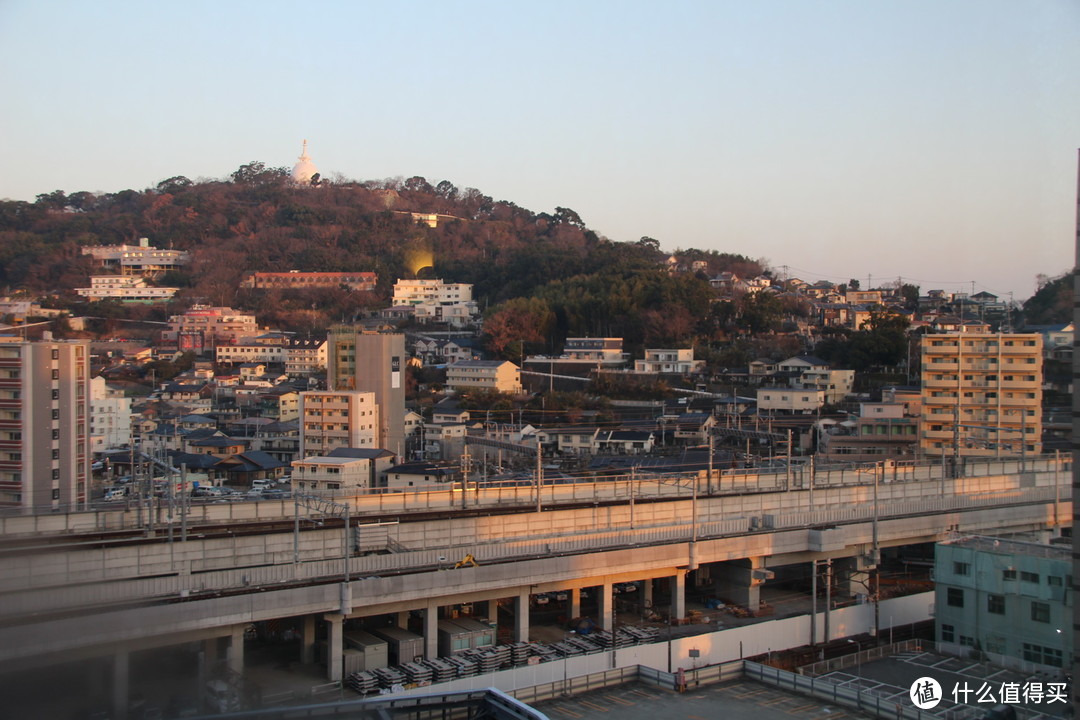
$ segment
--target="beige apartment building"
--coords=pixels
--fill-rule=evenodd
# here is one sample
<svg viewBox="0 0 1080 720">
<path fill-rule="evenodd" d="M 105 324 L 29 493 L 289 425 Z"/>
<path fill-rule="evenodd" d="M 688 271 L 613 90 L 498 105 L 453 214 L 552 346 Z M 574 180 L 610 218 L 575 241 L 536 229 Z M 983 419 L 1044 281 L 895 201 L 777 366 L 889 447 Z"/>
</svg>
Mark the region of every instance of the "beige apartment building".
<svg viewBox="0 0 1080 720">
<path fill-rule="evenodd" d="M 326 455 L 338 448 L 376 448 L 379 435 L 379 408 L 373 392 L 351 391 L 300 392 L 300 458 Z"/>
<path fill-rule="evenodd" d="M 513 394 L 522 392 L 519 367 L 508 361 L 490 360 L 468 360 L 455 363 L 447 367 L 447 390 L 458 392 L 466 388 L 477 388 Z"/>
<path fill-rule="evenodd" d="M 84 341 L 56 342 L 31 342 L 11 337 L 0 337 L 0 507 L 34 508 L 39 513 L 85 505 L 90 474 L 91 455 L 89 425 L 90 388 L 88 344 Z"/>
<path fill-rule="evenodd" d="M 925 336 L 922 342 L 922 430 L 920 436 L 920 447 L 923 454 L 929 456 L 981 456 L 1032 455 L 1041 453 L 1042 337 L 1038 334 L 951 333 Z"/>
</svg>

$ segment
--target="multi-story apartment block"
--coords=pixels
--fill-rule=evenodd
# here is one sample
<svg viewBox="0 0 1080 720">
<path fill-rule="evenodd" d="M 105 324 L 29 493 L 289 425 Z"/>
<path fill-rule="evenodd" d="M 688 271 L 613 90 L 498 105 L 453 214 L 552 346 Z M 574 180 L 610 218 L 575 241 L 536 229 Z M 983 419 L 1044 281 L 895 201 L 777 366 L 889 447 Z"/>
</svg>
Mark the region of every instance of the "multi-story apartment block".
<svg viewBox="0 0 1080 720">
<path fill-rule="evenodd" d="M 148 238 L 139 238 L 139 245 L 126 245 L 86 247 L 82 249 L 82 254 L 91 255 L 99 266 L 117 271 L 123 275 L 141 275 L 155 277 L 172 270 L 179 270 L 190 262 L 190 254 L 185 251 L 158 248 L 150 246 Z"/>
<path fill-rule="evenodd" d="M 206 347 L 224 343 L 234 343 L 241 338 L 255 336 L 259 330 L 255 316 L 242 313 L 228 307 L 214 307 L 202 305 L 196 305 L 182 315 L 171 316 L 169 320 L 169 329 L 161 334 L 165 342 L 177 341 L 181 350 L 192 350 L 200 352 Z"/>
<path fill-rule="evenodd" d="M 1042 336 L 1038 334 L 954 333 L 924 336 L 922 343 L 922 416 L 921 448 L 924 455 L 987 456 L 1036 454 L 1041 453 Z"/>
<path fill-rule="evenodd" d="M 447 389 L 456 392 L 468 387 L 479 388 L 507 393 L 521 393 L 520 372 L 519 367 L 508 361 L 467 360 L 452 364 L 447 369 Z"/>
<path fill-rule="evenodd" d="M 232 364 L 247 363 L 257 363 L 283 365 L 285 361 L 285 349 L 286 341 L 284 337 L 278 334 L 269 334 L 252 338 L 241 338 L 232 343 L 220 344 L 215 347 L 215 362 Z"/>
<path fill-rule="evenodd" d="M 90 408 L 89 415 L 91 446 L 92 452 L 99 452 L 109 448 L 114 448 L 129 442 L 131 437 L 131 399 L 125 396 L 123 391 L 110 388 L 103 376 L 96 376 L 90 382 Z"/>
<path fill-rule="evenodd" d="M 936 642 L 945 652 L 963 654 L 985 653 L 991 662 L 1024 671 L 1058 673 L 1068 667 L 1072 654 L 1071 631 L 1073 595 L 1069 586 L 1072 569 L 1070 545 L 1057 546 L 999 538 L 970 536 L 936 544 L 935 549 L 935 600 Z"/>
<path fill-rule="evenodd" d="M 382 474 L 393 465 L 395 455 L 388 451 L 373 449 L 325 456 L 314 456 L 292 462 L 292 486 L 304 492 L 313 492 L 317 493 L 338 491 L 343 493 L 367 491 L 382 486 Z"/>
<path fill-rule="evenodd" d="M 567 360 L 579 362 L 591 362 L 601 364 L 620 364 L 626 361 L 628 355 L 623 352 L 623 338 L 567 338 L 564 347 L 563 354 Z"/>
<path fill-rule="evenodd" d="M 370 449 L 378 447 L 379 410 L 374 393 L 357 391 L 300 392 L 300 458 L 318 455 L 325 455 L 338 448 L 363 448 Z"/>
<path fill-rule="evenodd" d="M 675 374 L 686 375 L 700 372 L 704 365 L 704 361 L 694 360 L 694 351 L 691 347 L 686 349 L 645 349 L 645 359 L 634 361 L 634 373 L 645 374 Z"/>
<path fill-rule="evenodd" d="M 138 276 L 122 275 L 90 276 L 91 288 L 77 288 L 76 293 L 93 301 L 112 299 L 124 301 L 140 301 L 144 302 L 163 301 L 172 298 L 179 289 L 174 287 L 158 287 L 148 285 L 144 278 Z"/>
<path fill-rule="evenodd" d="M 311 375 L 326 369 L 328 355 L 327 350 L 328 344 L 326 339 L 310 340 L 290 339 L 284 347 L 284 367 L 286 374 L 292 377 Z"/>
<path fill-rule="evenodd" d="M 86 342 L 30 342 L 16 338 L 0 337 L 0 506 L 30 508 L 45 511 L 81 505 L 86 502 L 91 460 L 89 425 L 90 386 L 89 369 L 89 349 Z"/>
<path fill-rule="evenodd" d="M 392 305 L 408 307 L 418 321 L 443 322 L 459 326 L 470 323 L 478 314 L 478 307 L 472 296 L 473 285 L 462 283 L 445 283 L 440 279 L 419 279 L 415 280 L 398 280 L 394 286 Z"/>
<path fill-rule="evenodd" d="M 373 272 L 302 272 L 293 270 L 288 272 L 254 272 L 242 281 L 241 286 L 254 289 L 298 289 L 347 287 L 352 290 L 375 290 L 378 275 Z"/>
<path fill-rule="evenodd" d="M 404 335 L 391 333 L 372 333 L 355 326 L 334 326 L 330 331 L 328 339 L 327 360 L 328 387 L 337 391 L 355 390 L 374 393 L 375 402 L 379 409 L 377 447 L 388 450 L 400 456 L 405 452 L 405 363 L 406 359 Z"/>
</svg>

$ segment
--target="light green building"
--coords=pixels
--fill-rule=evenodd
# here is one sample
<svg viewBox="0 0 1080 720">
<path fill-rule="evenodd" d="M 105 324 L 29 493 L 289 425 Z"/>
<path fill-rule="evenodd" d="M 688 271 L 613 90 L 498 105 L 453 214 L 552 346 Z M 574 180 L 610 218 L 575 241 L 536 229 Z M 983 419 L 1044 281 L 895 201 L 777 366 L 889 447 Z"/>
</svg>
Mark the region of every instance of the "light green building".
<svg viewBox="0 0 1080 720">
<path fill-rule="evenodd" d="M 1037 671 L 1061 673 L 1071 655 L 1072 582 L 1070 547 L 977 536 L 967 536 L 936 544 L 935 554 L 935 605 L 936 637 L 940 651 L 965 655 L 984 653 L 990 662 L 1031 672 Z"/>
</svg>

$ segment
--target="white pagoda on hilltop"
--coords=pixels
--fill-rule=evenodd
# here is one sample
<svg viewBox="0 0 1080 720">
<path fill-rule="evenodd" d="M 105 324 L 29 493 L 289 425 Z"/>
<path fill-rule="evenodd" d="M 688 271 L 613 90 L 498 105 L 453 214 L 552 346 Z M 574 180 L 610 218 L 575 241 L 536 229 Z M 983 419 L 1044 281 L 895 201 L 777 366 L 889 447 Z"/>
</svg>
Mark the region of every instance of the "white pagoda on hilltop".
<svg viewBox="0 0 1080 720">
<path fill-rule="evenodd" d="M 306 138 L 303 142 L 302 153 L 292 170 L 291 177 L 296 184 L 305 186 L 310 185 L 313 177 L 318 174 L 318 169 L 312 161 L 306 150 L 307 142 Z"/>
</svg>

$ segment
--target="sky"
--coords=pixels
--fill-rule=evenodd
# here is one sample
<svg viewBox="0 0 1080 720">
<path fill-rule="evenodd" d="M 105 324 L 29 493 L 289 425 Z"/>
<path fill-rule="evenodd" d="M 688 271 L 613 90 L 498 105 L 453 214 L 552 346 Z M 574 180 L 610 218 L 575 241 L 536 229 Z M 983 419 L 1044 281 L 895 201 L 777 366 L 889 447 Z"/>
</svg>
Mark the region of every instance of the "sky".
<svg viewBox="0 0 1080 720">
<path fill-rule="evenodd" d="M 878 284 L 899 279 L 927 290 L 985 291 L 1022 301 L 1034 291 L 1038 274 L 1056 276 L 1074 265 L 1080 132 L 1080 4 L 1070 0 L 786 0 L 462 2 L 147 2 L 0 0 L 0 198 L 31 201 L 41 192 L 144 190 L 173 175 L 221 180 L 250 160 L 292 167 L 306 138 L 310 155 L 324 176 L 363 180 L 422 175 L 433 184 L 445 179 L 538 212 L 570 207 L 594 230 L 616 242 L 655 237 L 666 251 L 696 247 L 764 259 L 782 276 Z"/>
</svg>

